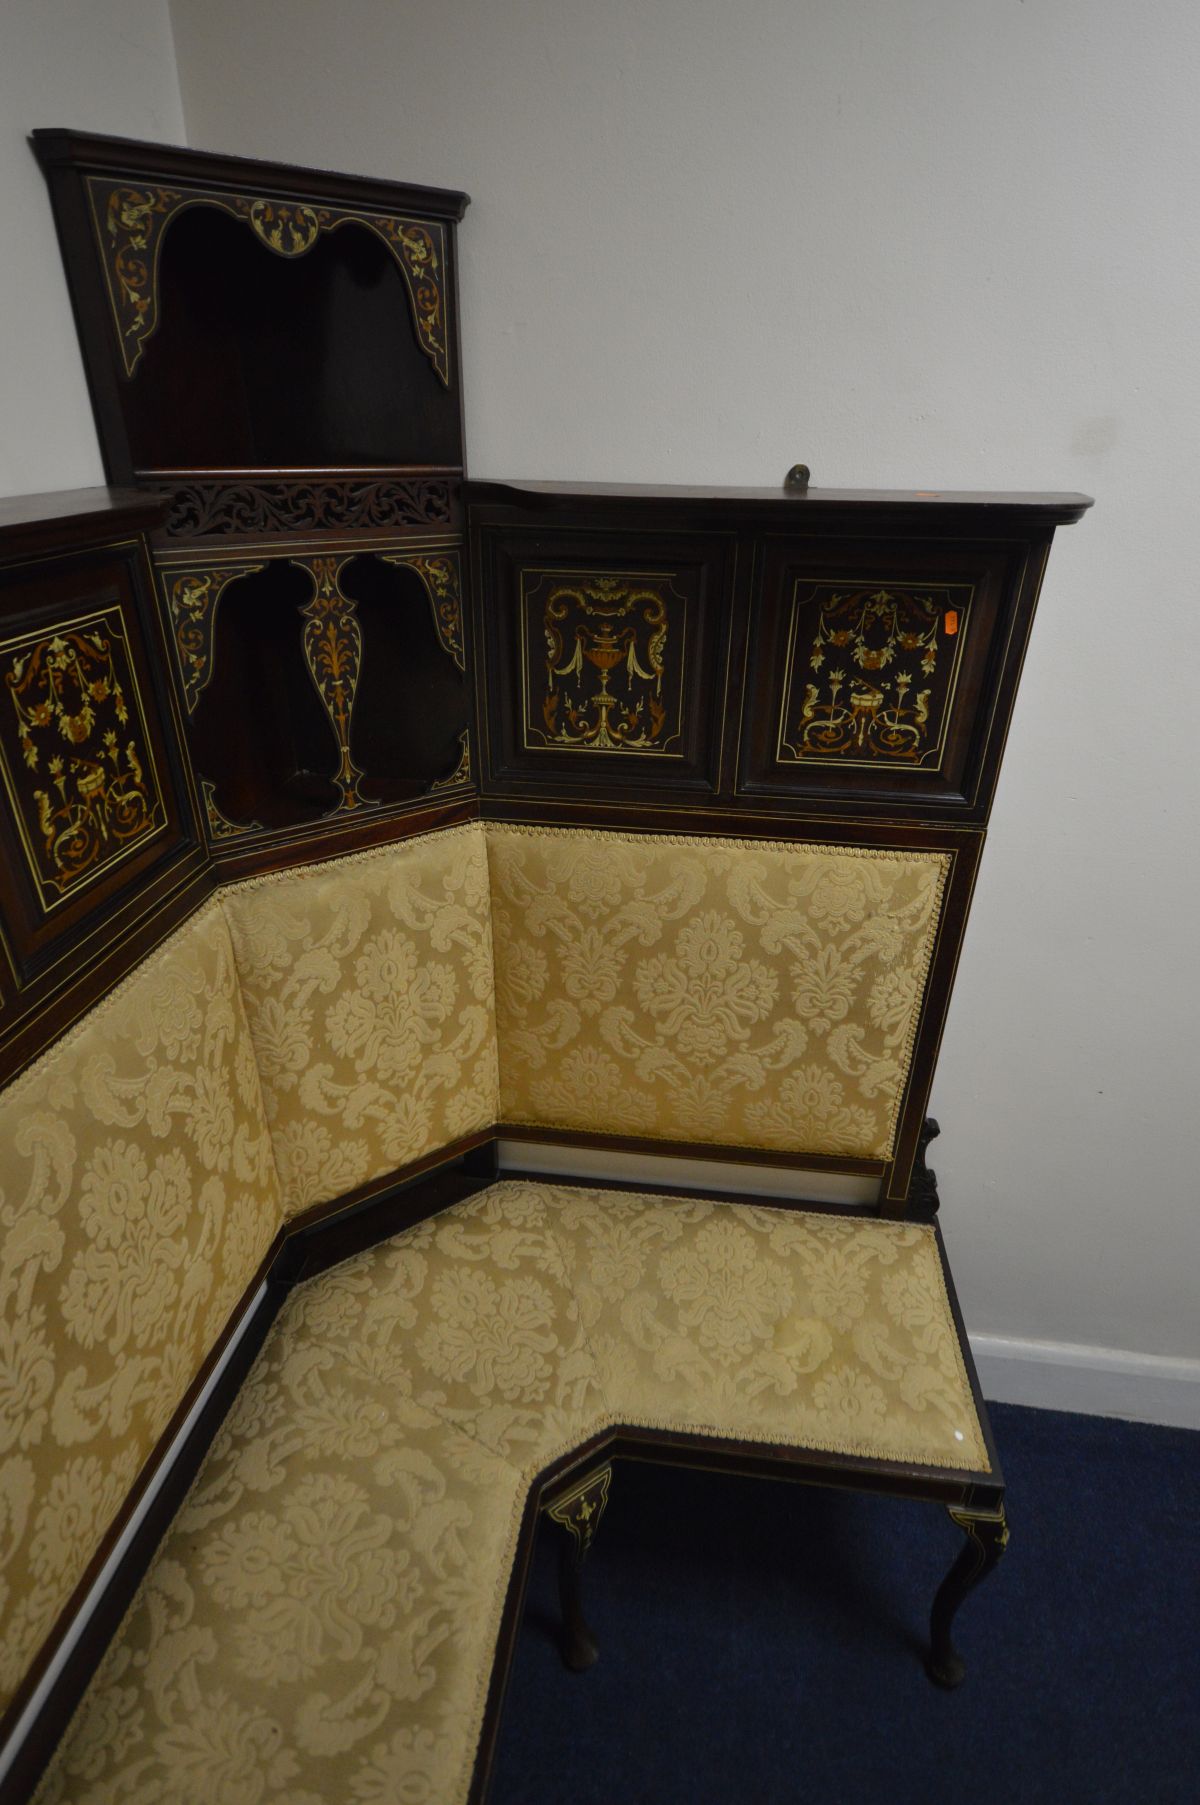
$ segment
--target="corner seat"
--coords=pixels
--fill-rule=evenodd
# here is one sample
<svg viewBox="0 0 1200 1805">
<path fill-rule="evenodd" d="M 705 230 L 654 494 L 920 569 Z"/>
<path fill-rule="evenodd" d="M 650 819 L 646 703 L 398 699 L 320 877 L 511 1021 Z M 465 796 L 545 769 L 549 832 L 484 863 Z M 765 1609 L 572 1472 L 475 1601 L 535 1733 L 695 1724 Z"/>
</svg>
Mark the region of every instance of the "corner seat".
<svg viewBox="0 0 1200 1805">
<path fill-rule="evenodd" d="M 293 1290 L 37 1791 L 38 1805 L 267 1805 L 320 1805 L 336 1797 L 362 1805 L 448 1805 L 469 1795 L 527 1496 L 548 1464 L 621 1424 L 876 1456 L 984 1475 L 988 1461 L 931 1228 L 774 1208 L 508 1179 Z"/>
</svg>

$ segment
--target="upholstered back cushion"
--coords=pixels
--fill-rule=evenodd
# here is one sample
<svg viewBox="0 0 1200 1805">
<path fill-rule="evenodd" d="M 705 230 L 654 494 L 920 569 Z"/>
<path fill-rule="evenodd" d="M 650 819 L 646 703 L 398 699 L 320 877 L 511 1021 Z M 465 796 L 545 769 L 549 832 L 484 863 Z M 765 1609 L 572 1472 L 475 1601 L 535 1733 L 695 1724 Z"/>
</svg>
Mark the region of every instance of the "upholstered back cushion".
<svg viewBox="0 0 1200 1805">
<path fill-rule="evenodd" d="M 949 859 L 943 854 L 490 824 L 488 832 L 503 1122 L 877 1159 L 891 1156 Z"/>
<path fill-rule="evenodd" d="M 468 824 L 311 867 L 275 874 L 232 887 L 224 896 L 288 1214 L 337 1197 L 472 1132 L 490 1128 L 497 1119 L 498 1088 L 487 864 L 482 827 Z"/>
<path fill-rule="evenodd" d="M 229 933 L 218 904 L 200 912 L 0 1098 L 0 1709 L 9 1698 L 99 1546 L 123 1498 L 258 1267 L 281 1223 L 281 1205 L 254 1057 L 238 992 Z"/>
</svg>

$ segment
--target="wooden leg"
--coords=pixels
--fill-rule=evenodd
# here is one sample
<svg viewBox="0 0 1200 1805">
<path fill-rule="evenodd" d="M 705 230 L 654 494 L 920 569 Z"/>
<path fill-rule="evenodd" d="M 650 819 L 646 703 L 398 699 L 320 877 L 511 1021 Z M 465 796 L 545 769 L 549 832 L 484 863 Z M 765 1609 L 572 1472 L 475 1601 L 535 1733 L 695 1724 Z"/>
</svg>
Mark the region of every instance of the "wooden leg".
<svg viewBox="0 0 1200 1805">
<path fill-rule="evenodd" d="M 560 1541 L 559 1574 L 560 1600 L 563 1618 L 563 1656 L 565 1664 L 573 1671 L 584 1671 L 597 1660 L 598 1647 L 583 1614 L 581 1582 L 582 1567 L 593 1541 L 605 1508 L 612 1476 L 611 1464 L 593 1470 L 545 1505 L 546 1514 L 564 1531 Z"/>
<path fill-rule="evenodd" d="M 936 1595 L 931 1616 L 931 1648 L 927 1663 L 929 1677 L 941 1687 L 954 1688 L 961 1683 L 965 1674 L 965 1665 L 952 1640 L 951 1629 L 955 1614 L 965 1598 L 995 1567 L 1008 1543 L 1008 1528 L 1003 1505 L 994 1513 L 978 1513 L 949 1506 L 949 1515 L 968 1537 L 967 1545 L 962 1549 Z"/>
</svg>

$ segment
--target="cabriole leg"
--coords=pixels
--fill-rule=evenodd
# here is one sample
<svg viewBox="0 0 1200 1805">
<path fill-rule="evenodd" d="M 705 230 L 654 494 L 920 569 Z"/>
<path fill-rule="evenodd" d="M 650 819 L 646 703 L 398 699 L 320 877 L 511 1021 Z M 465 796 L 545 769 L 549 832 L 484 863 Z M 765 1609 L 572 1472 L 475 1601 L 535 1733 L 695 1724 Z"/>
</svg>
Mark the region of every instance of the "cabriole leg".
<svg viewBox="0 0 1200 1805">
<path fill-rule="evenodd" d="M 612 1466 L 606 1465 L 593 1471 L 547 1504 L 546 1513 L 561 1529 L 559 1564 L 559 1585 L 563 1624 L 563 1657 L 568 1669 L 582 1672 L 595 1662 L 598 1652 L 597 1645 L 584 1617 L 581 1584 L 582 1567 L 593 1541 L 606 1505 L 612 1474 Z"/>
<path fill-rule="evenodd" d="M 969 1538 L 936 1595 L 931 1616 L 931 1647 L 927 1668 L 930 1678 L 941 1687 L 954 1688 L 962 1682 L 966 1667 L 952 1640 L 951 1631 L 954 1616 L 965 1598 L 995 1567 L 1008 1543 L 1008 1528 L 1003 1506 L 997 1512 L 981 1513 L 949 1506 L 949 1515 Z"/>
</svg>

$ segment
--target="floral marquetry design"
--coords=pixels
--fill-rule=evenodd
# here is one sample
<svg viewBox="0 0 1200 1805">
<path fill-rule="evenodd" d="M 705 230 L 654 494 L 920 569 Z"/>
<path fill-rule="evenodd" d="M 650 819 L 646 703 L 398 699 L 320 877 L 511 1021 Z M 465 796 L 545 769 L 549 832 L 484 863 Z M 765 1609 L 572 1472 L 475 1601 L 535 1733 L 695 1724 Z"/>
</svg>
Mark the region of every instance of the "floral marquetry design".
<svg viewBox="0 0 1200 1805">
<path fill-rule="evenodd" d="M 227 564 L 200 566 L 166 574 L 162 577 L 175 644 L 187 711 L 193 713 L 211 677 L 216 618 L 221 595 L 230 583 L 264 569 L 261 563 Z"/>
<path fill-rule="evenodd" d="M 435 629 L 441 648 L 464 673 L 466 668 L 463 640 L 460 559 L 457 550 L 433 553 L 382 554 L 382 562 L 411 569 L 421 580 L 429 600 Z"/>
<path fill-rule="evenodd" d="M 970 584 L 935 585 L 851 584 L 799 580 L 795 587 L 787 648 L 777 756 L 780 762 L 886 765 L 925 770 L 939 770 L 970 618 L 973 592 Z"/>
<path fill-rule="evenodd" d="M 350 755 L 350 725 L 362 660 L 362 634 L 354 603 L 342 593 L 339 581 L 342 565 L 347 561 L 330 555 L 290 560 L 309 574 L 313 584 L 313 595 L 301 611 L 303 621 L 302 644 L 305 661 L 335 734 L 339 752 L 339 767 L 334 779 L 341 791 L 340 809 L 348 811 L 371 806 L 358 790 L 362 772 Z"/>
<path fill-rule="evenodd" d="M 631 752 L 681 757 L 682 701 L 687 656 L 686 599 L 670 574 L 616 575 L 526 570 L 521 573 L 522 656 L 524 672 L 524 741 L 526 748 L 605 753 Z"/>
<path fill-rule="evenodd" d="M 948 860 L 946 854 L 489 825 L 503 1121 L 511 1123 L 884 1160 L 890 1159 L 936 932 Z"/>
<path fill-rule="evenodd" d="M 113 608 L 0 643 L 0 768 L 18 826 L 29 870 L 44 910 L 48 909 L 145 844 L 166 826 L 166 817 L 120 607 Z"/>
<path fill-rule="evenodd" d="M 93 176 L 88 183 L 99 248 L 126 376 L 132 375 L 158 322 L 158 267 L 164 230 L 184 209 L 203 204 L 244 221 L 263 245 L 280 257 L 293 258 L 309 253 L 322 234 L 353 222 L 367 229 L 387 246 L 403 277 L 418 343 L 444 385 L 450 382 L 445 228 L 437 221 L 423 221 L 289 200 L 186 187 L 131 187 Z"/>
</svg>

